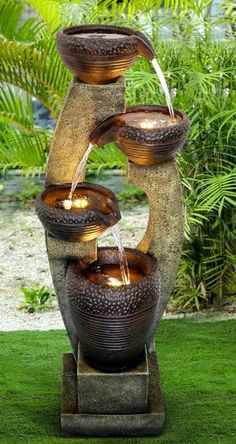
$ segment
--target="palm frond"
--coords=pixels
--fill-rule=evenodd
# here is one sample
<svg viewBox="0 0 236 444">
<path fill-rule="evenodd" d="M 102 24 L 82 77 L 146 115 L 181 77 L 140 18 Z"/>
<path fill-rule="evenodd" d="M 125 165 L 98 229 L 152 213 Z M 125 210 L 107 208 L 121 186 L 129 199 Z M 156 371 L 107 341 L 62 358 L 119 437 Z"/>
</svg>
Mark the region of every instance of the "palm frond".
<svg viewBox="0 0 236 444">
<path fill-rule="evenodd" d="M 60 22 L 61 15 L 60 14 L 60 2 L 55 0 L 27 0 L 28 5 L 30 5 L 38 14 L 46 24 L 48 27 L 49 31 L 54 31 L 58 26 Z"/>
<path fill-rule="evenodd" d="M 31 17 L 22 24 L 22 25 L 15 33 L 14 39 L 18 41 L 25 42 L 34 42 L 40 39 L 48 37 L 47 36 L 47 29 L 44 22 L 37 17 Z"/>
<path fill-rule="evenodd" d="M 22 91 L 23 90 L 18 90 L 14 87 L 3 83 L 0 87 L 0 120 L 9 123 L 15 124 L 20 127 L 30 130 L 32 130 L 34 125 L 34 118 L 33 113 L 32 100 L 30 96 Z"/>
<path fill-rule="evenodd" d="M 5 38 L 9 39 L 13 38 L 22 13 L 24 4 L 23 0 L 9 0 L 5 1 L 1 0 L 0 5 L 0 35 L 4 36 Z"/>
<path fill-rule="evenodd" d="M 28 44 L 2 39 L 0 42 L 0 56 L 1 60 L 0 73 L 0 81 L 6 82 L 24 90 L 32 96 L 35 97 L 56 116 L 62 104 L 62 101 L 70 80 L 70 76 L 62 64 L 58 54 L 55 53 L 55 43 L 50 39 L 44 43 L 44 50 L 37 49 L 36 45 L 32 44 Z"/>
<path fill-rule="evenodd" d="M 36 11 L 43 21 L 47 26 L 50 31 L 54 32 L 59 29 L 67 26 L 74 25 L 82 23 L 90 23 L 96 21 L 97 13 L 97 0 L 74 0 L 73 2 L 69 1 L 43 0 L 40 1 L 36 0 L 27 0 L 27 3 Z"/>
<path fill-rule="evenodd" d="M 97 15 L 98 15 L 97 2 L 96 0 L 79 0 L 75 1 L 61 4 L 60 15 L 60 19 L 61 23 L 66 21 L 66 26 L 71 25 L 76 25 L 82 23 L 95 23 Z"/>
<path fill-rule="evenodd" d="M 50 144 L 51 136 L 52 136 L 50 132 L 41 130 L 34 130 L 30 132 L 25 130 L 20 130 L 10 127 L 5 127 L 4 131 L 0 129 L 0 168 L 4 169 L 7 168 L 21 168 L 26 170 L 30 168 L 41 170 L 45 166 L 48 150 Z"/>
<path fill-rule="evenodd" d="M 87 165 L 88 170 L 89 169 L 97 169 L 98 171 L 102 168 L 124 168 L 126 164 L 126 158 L 123 153 L 119 150 L 115 144 L 110 144 L 102 148 L 94 148 L 90 154 Z"/>
<path fill-rule="evenodd" d="M 220 122 L 218 130 L 219 137 L 225 125 L 229 124 L 231 122 L 227 135 L 227 142 L 229 142 L 229 137 L 230 139 L 231 134 L 236 127 L 236 110 L 234 109 L 227 109 L 217 113 L 208 120 L 208 124 L 210 124 L 217 121 Z"/>
<path fill-rule="evenodd" d="M 236 168 L 228 174 L 217 175 L 217 176 L 214 175 L 208 178 L 203 178 L 199 185 L 198 190 L 201 190 L 197 200 L 198 205 L 202 207 L 205 211 L 209 211 L 213 209 L 213 208 L 218 211 L 219 216 L 221 216 L 222 211 L 230 206 L 236 206 Z"/>
</svg>

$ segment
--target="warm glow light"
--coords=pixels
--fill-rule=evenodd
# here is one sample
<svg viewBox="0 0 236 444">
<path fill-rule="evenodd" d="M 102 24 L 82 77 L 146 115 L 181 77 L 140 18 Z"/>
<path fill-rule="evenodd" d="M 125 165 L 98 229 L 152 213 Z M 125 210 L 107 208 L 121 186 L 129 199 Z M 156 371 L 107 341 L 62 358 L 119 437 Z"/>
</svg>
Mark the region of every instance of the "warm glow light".
<svg viewBox="0 0 236 444">
<path fill-rule="evenodd" d="M 66 199 L 62 202 L 64 209 L 69 210 L 74 209 L 72 208 L 79 209 L 83 209 L 88 207 L 88 199 L 85 197 L 81 197 L 83 198 L 78 198 L 74 200 L 68 199 Z"/>
<path fill-rule="evenodd" d="M 64 209 L 69 210 L 70 210 L 72 206 L 72 201 L 70 199 L 66 199 L 63 201 L 63 205 Z"/>
<path fill-rule="evenodd" d="M 124 283 L 118 279 L 114 277 L 108 277 L 108 285 L 112 286 L 113 287 L 118 287 L 124 285 Z"/>
<path fill-rule="evenodd" d="M 88 199 L 85 197 L 81 198 L 79 198 L 74 200 L 72 204 L 74 208 L 81 209 L 83 209 L 87 207 L 88 205 Z"/>
<path fill-rule="evenodd" d="M 140 127 L 144 129 L 154 129 L 156 126 L 155 122 L 151 121 L 152 120 L 145 119 L 144 121 L 140 122 Z"/>
</svg>

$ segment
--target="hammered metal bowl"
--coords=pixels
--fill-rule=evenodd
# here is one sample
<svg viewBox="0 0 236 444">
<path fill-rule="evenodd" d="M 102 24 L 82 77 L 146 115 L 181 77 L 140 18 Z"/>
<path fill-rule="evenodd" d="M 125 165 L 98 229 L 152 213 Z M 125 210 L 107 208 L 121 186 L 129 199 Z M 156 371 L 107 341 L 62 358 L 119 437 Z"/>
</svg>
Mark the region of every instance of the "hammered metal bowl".
<svg viewBox="0 0 236 444">
<path fill-rule="evenodd" d="M 56 238 L 70 242 L 86 242 L 97 238 L 104 231 L 118 222 L 121 216 L 115 196 L 112 191 L 102 186 L 83 182 L 78 184 L 75 190 L 75 196 L 78 192 L 78 198 L 85 196 L 90 203 L 88 207 L 79 211 L 67 210 L 55 206 L 57 201 L 67 199 L 71 188 L 71 184 L 50 185 L 37 197 L 35 204 L 36 212 L 45 229 Z"/>
<path fill-rule="evenodd" d="M 142 33 L 126 27 L 99 25 L 81 25 L 67 28 L 59 32 L 56 37 L 57 47 L 62 60 L 68 69 L 79 79 L 86 83 L 93 84 L 101 84 L 110 82 L 123 75 L 132 64 L 139 54 L 152 60 L 155 56 L 153 49 L 149 41 Z"/>
<path fill-rule="evenodd" d="M 186 141 L 190 125 L 189 119 L 186 114 L 174 108 L 175 120 L 172 121 L 167 107 L 158 105 L 139 105 L 127 108 L 125 113 L 120 114 L 110 117 L 98 125 L 94 132 L 90 135 L 90 142 L 98 146 L 102 146 L 108 142 L 115 141 L 118 146 L 121 150 L 133 163 L 141 165 L 154 165 L 168 160 L 174 157 L 177 151 L 181 149 Z M 161 118 L 164 123 L 160 123 Z"/>
<path fill-rule="evenodd" d="M 156 307 L 160 291 L 159 275 L 156 262 L 148 255 L 133 249 L 125 249 L 129 266 L 142 274 L 142 278 L 136 282 L 118 287 L 113 287 L 100 283 L 91 281 L 86 277 L 88 269 L 94 269 L 98 266 L 113 264 L 119 265 L 117 248 L 98 248 L 97 261 L 84 268 L 82 263 L 78 261 L 70 262 L 68 266 L 66 278 L 66 290 L 73 322 L 78 334 L 81 348 L 88 362 L 93 366 L 106 371 L 122 371 L 133 367 L 142 359 L 147 338 L 154 322 Z"/>
</svg>

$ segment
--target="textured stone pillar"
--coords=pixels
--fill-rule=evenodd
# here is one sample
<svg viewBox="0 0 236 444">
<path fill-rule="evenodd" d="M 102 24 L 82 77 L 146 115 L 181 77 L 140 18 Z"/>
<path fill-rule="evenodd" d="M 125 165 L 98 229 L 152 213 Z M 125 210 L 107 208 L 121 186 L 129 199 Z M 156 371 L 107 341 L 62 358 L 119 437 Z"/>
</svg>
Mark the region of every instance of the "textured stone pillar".
<svg viewBox="0 0 236 444">
<path fill-rule="evenodd" d="M 46 185 L 65 183 L 71 183 L 76 169 L 88 147 L 91 133 L 99 123 L 111 115 L 123 112 L 125 107 L 124 101 L 125 91 L 125 87 L 124 78 L 120 78 L 116 82 L 105 85 L 90 85 L 78 82 L 72 82 L 65 100 L 64 106 L 61 112 L 56 128 L 49 155 L 46 179 Z M 78 338 L 70 314 L 69 306 L 66 295 L 65 284 L 65 279 L 67 267 L 67 261 L 71 259 L 82 259 L 88 262 L 96 260 L 97 250 L 97 242 L 74 243 L 64 242 L 47 235 L 46 237 L 48 257 L 53 281 L 60 309 L 67 332 L 72 345 L 73 351 L 75 358 L 77 354 Z"/>
<path fill-rule="evenodd" d="M 100 122 L 112 115 L 123 112 L 125 106 L 124 102 L 125 90 L 124 78 L 120 78 L 116 82 L 105 85 L 92 85 L 81 83 L 72 83 L 66 96 L 64 106 L 59 117 L 49 155 L 46 180 L 46 185 L 58 183 L 70 183 L 77 167 L 83 156 L 89 144 L 89 137 L 92 132 Z"/>
<path fill-rule="evenodd" d="M 175 159 L 153 166 L 139 166 L 132 163 L 128 163 L 128 177 L 130 182 L 140 187 L 147 194 L 149 201 L 149 220 L 146 232 L 138 247 L 143 252 L 148 253 L 157 260 L 160 272 L 161 286 L 161 295 L 157 307 L 155 322 L 153 328 L 152 337 L 162 317 L 167 305 L 168 299 L 173 288 L 180 259 L 184 233 L 184 205 L 180 179 L 176 166 Z"/>
<path fill-rule="evenodd" d="M 54 237 L 47 233 L 46 236 L 46 242 L 50 268 L 54 286 L 58 301 L 59 307 L 72 347 L 75 358 L 77 355 L 78 343 L 78 339 L 77 333 L 72 321 L 70 311 L 69 305 L 66 293 L 65 282 L 67 267 L 67 261 L 73 259 L 82 259 L 87 261 L 87 263 L 96 260 L 97 252 L 97 244 L 96 240 L 84 243 L 75 243 L 65 242 L 54 238 Z"/>
</svg>

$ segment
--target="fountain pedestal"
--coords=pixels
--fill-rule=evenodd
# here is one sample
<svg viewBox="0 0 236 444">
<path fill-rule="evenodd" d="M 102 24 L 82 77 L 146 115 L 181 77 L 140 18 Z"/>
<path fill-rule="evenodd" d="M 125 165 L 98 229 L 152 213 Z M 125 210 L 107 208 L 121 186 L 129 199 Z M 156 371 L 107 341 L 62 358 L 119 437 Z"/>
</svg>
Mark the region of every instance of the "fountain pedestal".
<svg viewBox="0 0 236 444">
<path fill-rule="evenodd" d="M 165 418 L 163 398 L 161 393 L 159 372 L 156 355 L 153 351 L 152 353 L 146 353 L 144 361 L 135 368 L 127 372 L 117 373 L 104 373 L 94 369 L 84 361 L 83 357 L 78 353 L 79 359 L 77 365 L 72 354 L 64 354 L 63 359 L 62 384 L 61 427 L 63 435 L 68 436 L 123 436 L 154 436 L 160 434 L 163 427 Z"/>
<path fill-rule="evenodd" d="M 120 373 L 118 372 L 104 372 L 94 369 L 91 365 L 87 363 L 79 347 L 78 353 L 77 372 L 77 378 L 79 405 L 79 409 L 81 413 L 110 414 L 127 414 L 144 412 L 148 412 L 148 394 L 149 372 L 147 353 L 145 353 L 145 359 L 138 365 L 134 369 Z"/>
</svg>

